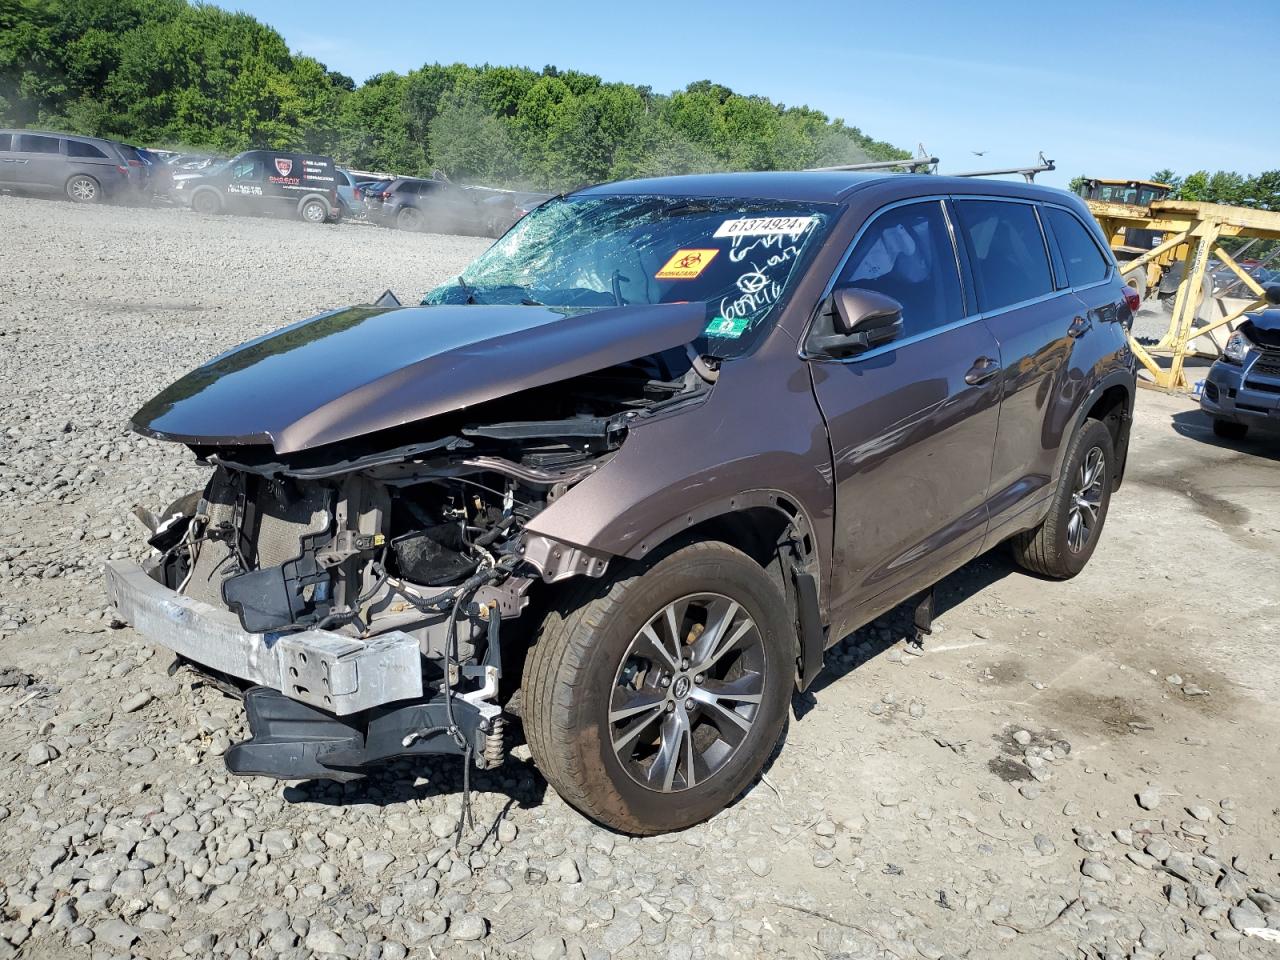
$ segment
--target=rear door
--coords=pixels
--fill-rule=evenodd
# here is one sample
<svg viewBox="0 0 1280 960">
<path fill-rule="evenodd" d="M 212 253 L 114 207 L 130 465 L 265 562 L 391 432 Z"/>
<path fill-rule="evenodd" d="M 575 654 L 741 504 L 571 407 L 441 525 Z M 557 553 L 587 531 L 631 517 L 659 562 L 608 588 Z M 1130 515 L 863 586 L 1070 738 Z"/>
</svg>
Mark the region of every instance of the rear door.
<svg viewBox="0 0 1280 960">
<path fill-rule="evenodd" d="M 810 365 L 815 392 L 827 423 L 834 459 L 836 540 L 831 589 L 834 608 L 844 615 L 868 601 L 902 598 L 924 588 L 977 554 L 988 523 L 986 505 L 998 412 L 998 346 L 980 318 L 967 312 L 952 234 L 942 200 L 936 198 L 892 206 L 878 213 L 864 228 L 838 278 L 837 285 L 875 290 L 903 304 L 903 332 L 900 339 L 843 360 L 814 360 Z"/>
<path fill-rule="evenodd" d="M 1006 198 L 956 198 L 952 201 L 972 274 L 977 306 L 998 343 L 1003 366 L 999 377 L 1000 417 L 992 464 L 990 506 L 993 538 L 999 538 L 998 527 L 1050 494 L 1061 435 L 1052 426 L 1064 393 L 1072 388 L 1066 377 L 1073 343 L 1072 322 L 1077 312 L 1073 296 L 1056 286 L 1048 246 L 1035 202 Z"/>
</svg>

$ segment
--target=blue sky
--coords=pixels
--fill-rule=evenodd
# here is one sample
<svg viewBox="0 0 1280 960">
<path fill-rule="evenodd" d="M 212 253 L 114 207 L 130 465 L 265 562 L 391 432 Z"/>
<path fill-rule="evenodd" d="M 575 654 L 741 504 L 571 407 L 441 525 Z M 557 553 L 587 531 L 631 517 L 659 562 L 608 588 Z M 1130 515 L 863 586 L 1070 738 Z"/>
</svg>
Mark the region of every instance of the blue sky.
<svg viewBox="0 0 1280 960">
<path fill-rule="evenodd" d="M 1270 59 L 1253 39 L 1277 36 L 1280 6 L 1270 0 L 1133 4 L 1079 0 L 1069 3 L 988 2 L 980 5 L 920 0 L 909 3 L 764 2 L 651 4 L 488 2 L 484 4 L 313 0 L 302 3 L 221 0 L 220 4 L 247 11 L 281 31 L 291 46 L 358 80 L 388 70 L 404 72 L 431 61 L 569 67 L 667 92 L 703 78 L 787 104 L 807 104 L 909 150 L 922 142 L 948 172 L 1030 164 L 1042 149 L 1059 167 L 1038 180 L 1061 187 L 1074 175 L 1145 177 L 1163 166 L 1179 171 L 1234 169 L 1247 174 L 1280 167 L 1280 135 L 1249 95 L 1234 96 L 1235 85 L 1256 91 Z M 1193 76 L 1195 64 L 1219 65 L 1217 72 Z M 1162 80 L 1162 67 L 1178 72 Z"/>
</svg>

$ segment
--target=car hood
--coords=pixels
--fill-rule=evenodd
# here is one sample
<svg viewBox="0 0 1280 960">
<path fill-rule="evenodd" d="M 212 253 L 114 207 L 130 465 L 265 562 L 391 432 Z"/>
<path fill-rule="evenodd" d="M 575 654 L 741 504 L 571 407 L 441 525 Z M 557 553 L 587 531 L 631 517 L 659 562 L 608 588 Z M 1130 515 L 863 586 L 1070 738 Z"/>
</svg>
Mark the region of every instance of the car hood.
<svg viewBox="0 0 1280 960">
<path fill-rule="evenodd" d="M 534 306 L 452 305 L 387 308 L 359 306 L 322 314 L 247 343 L 217 357 L 182 378 L 144 405 L 132 418 L 133 429 L 145 435 L 196 445 L 272 444 L 277 454 L 293 453 L 458 410 L 502 396 L 588 373 L 688 343 L 700 336 L 707 320 L 702 303 L 625 306 L 587 311 Z"/>
</svg>

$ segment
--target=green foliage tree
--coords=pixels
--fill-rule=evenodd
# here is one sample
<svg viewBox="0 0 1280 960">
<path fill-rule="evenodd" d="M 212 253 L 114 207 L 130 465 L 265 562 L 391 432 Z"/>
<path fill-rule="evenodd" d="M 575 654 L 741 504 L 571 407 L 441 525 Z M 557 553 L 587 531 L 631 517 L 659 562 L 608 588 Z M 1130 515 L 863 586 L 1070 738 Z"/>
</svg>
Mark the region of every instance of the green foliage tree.
<svg viewBox="0 0 1280 960">
<path fill-rule="evenodd" d="M 292 53 L 279 33 L 248 15 L 186 0 L 0 0 L 0 124 L 64 129 L 159 146 L 185 146 L 232 152 L 256 145 L 326 152 L 353 166 L 406 174 L 425 174 L 437 166 L 454 178 L 554 189 L 616 178 L 725 169 L 786 169 L 908 157 L 907 153 L 809 107 L 788 107 L 703 79 L 669 95 L 570 69 L 428 64 L 404 74 L 382 73 L 359 84 L 310 57 Z M 1240 186 L 1223 181 L 1214 187 L 1225 192 Z"/>
</svg>

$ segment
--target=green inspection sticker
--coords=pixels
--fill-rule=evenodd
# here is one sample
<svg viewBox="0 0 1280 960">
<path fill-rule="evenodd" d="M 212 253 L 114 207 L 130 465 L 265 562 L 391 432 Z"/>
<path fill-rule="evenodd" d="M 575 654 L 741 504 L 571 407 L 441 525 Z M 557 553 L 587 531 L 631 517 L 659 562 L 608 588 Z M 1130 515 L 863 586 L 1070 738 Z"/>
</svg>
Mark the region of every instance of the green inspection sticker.
<svg viewBox="0 0 1280 960">
<path fill-rule="evenodd" d="M 704 331 L 707 336 L 737 339 L 742 335 L 748 325 L 748 321 L 746 317 L 730 318 L 719 316 L 712 319 Z"/>
</svg>

